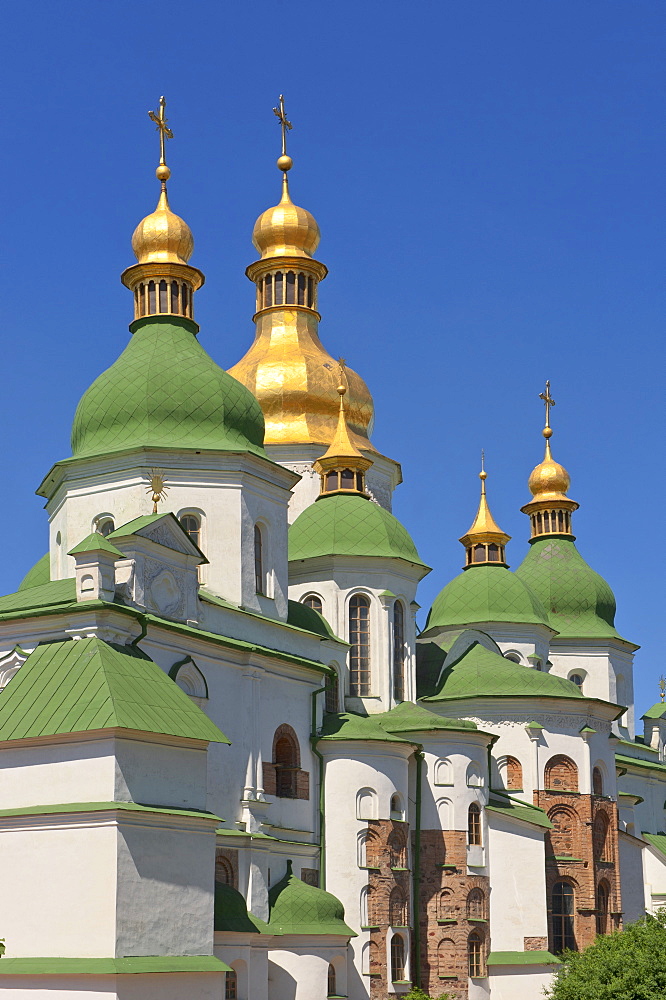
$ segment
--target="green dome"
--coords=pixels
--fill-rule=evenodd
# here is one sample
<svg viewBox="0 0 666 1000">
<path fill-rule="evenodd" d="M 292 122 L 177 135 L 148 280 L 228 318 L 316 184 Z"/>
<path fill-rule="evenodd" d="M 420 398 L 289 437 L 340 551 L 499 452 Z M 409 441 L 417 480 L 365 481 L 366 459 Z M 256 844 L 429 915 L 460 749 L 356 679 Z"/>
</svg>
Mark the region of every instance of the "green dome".
<svg viewBox="0 0 666 1000">
<path fill-rule="evenodd" d="M 269 933 L 284 935 L 295 934 L 357 936 L 344 922 L 344 908 L 341 902 L 333 895 L 323 890 L 305 883 L 292 874 L 292 861 L 288 860 L 286 874 L 269 892 L 269 902 L 270 914 L 268 924 Z"/>
<path fill-rule="evenodd" d="M 241 893 L 230 885 L 224 883 L 216 882 L 214 896 L 214 931 L 242 933 L 268 933 L 267 924 L 247 910 L 247 904 Z"/>
<path fill-rule="evenodd" d="M 572 539 L 560 536 L 539 538 L 531 544 L 529 552 L 515 574 L 537 594 L 546 608 L 550 624 L 560 635 L 579 638 L 615 637 L 620 638 L 614 626 L 616 603 L 613 593 L 606 581 L 589 566 L 580 555 Z"/>
<path fill-rule="evenodd" d="M 98 377 L 79 402 L 72 427 L 72 449 L 75 457 L 97 455 L 139 446 L 250 452 L 265 457 L 263 446 L 264 424 L 261 408 L 251 392 L 217 365 L 199 344 L 195 335 L 197 328 L 193 321 L 173 316 L 153 316 L 135 321 L 131 326 L 133 336 L 118 360 Z"/>
<path fill-rule="evenodd" d="M 375 556 L 399 558 L 426 568 L 419 556 L 413 541 L 407 531 L 398 520 L 381 506 L 360 496 L 347 496 L 338 494 L 325 497 L 310 505 L 298 516 L 289 529 L 289 560 L 294 561 L 323 556 Z"/>
<path fill-rule="evenodd" d="M 569 680 L 516 663 L 486 648 L 478 642 L 474 642 L 449 665 L 446 660 L 436 694 L 423 698 L 424 702 L 430 702 L 483 697 L 550 697 L 582 699 L 583 695 L 578 687 Z"/>
<path fill-rule="evenodd" d="M 22 591 L 46 584 L 50 583 L 50 555 L 48 552 L 37 561 L 24 577 L 19 586 L 18 591 Z"/>
<path fill-rule="evenodd" d="M 426 631 L 438 627 L 443 628 L 489 622 L 503 622 L 537 624 L 548 624 L 548 617 L 542 602 L 525 582 L 503 566 L 480 565 L 464 571 L 445 586 L 434 601 L 426 623 Z"/>
</svg>

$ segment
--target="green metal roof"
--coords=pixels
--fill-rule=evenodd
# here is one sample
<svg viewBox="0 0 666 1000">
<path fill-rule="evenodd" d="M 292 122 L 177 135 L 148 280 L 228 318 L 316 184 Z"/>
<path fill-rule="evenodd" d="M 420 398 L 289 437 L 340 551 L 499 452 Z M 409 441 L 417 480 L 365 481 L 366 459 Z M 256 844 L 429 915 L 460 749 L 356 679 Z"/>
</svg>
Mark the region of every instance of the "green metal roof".
<svg viewBox="0 0 666 1000">
<path fill-rule="evenodd" d="M 214 900 L 214 931 L 219 932 L 252 933 L 270 933 L 266 923 L 248 911 L 245 899 L 240 892 L 228 884 L 216 882 Z"/>
<path fill-rule="evenodd" d="M 105 537 L 100 532 L 93 532 L 67 553 L 72 556 L 89 552 L 105 552 L 117 558 L 124 558 L 124 554 Z"/>
<path fill-rule="evenodd" d="M 642 834 L 643 838 L 653 847 L 666 859 L 666 834 L 661 833 L 655 834 L 648 833 L 643 831 Z"/>
<path fill-rule="evenodd" d="M 269 900 L 270 914 L 268 924 L 269 933 L 280 935 L 340 935 L 348 938 L 357 935 L 344 921 L 344 907 L 336 897 L 322 889 L 307 884 L 293 875 L 292 862 L 288 859 L 286 875 L 269 890 Z"/>
<path fill-rule="evenodd" d="M 120 728 L 223 743 L 229 742 L 221 731 L 153 661 L 135 647 L 108 644 L 95 637 L 47 644 L 36 647 L 0 696 L 0 740 L 11 740 L 112 728 Z"/>
<path fill-rule="evenodd" d="M 203 956 L 159 956 L 112 958 L 89 958 L 31 957 L 21 958 L 3 957 L 0 966 L 0 976 L 31 975 L 59 976 L 98 975 L 177 973 L 223 973 L 232 969 L 215 956 Z"/>
<path fill-rule="evenodd" d="M 605 580 L 588 565 L 578 551 L 573 540 L 566 537 L 552 536 L 535 540 L 515 574 L 540 598 L 547 612 L 550 625 L 563 637 L 590 638 L 621 638 L 614 626 L 616 603 L 612 590 Z"/>
<path fill-rule="evenodd" d="M 337 494 L 322 498 L 309 506 L 298 516 L 289 529 L 289 560 L 293 561 L 325 556 L 353 556 L 398 558 L 428 569 L 420 558 L 413 541 L 403 525 L 391 514 L 378 504 L 359 496 L 348 496 Z"/>
<path fill-rule="evenodd" d="M 15 593 L 0 597 L 0 614 L 7 612 L 30 611 L 62 604 L 69 604 L 76 601 L 76 582 L 74 578 L 67 578 L 21 589 Z"/>
<path fill-rule="evenodd" d="M 526 583 L 505 567 L 488 565 L 470 567 L 446 585 L 436 598 L 429 613 L 425 631 L 432 628 L 458 626 L 487 622 L 505 622 L 535 624 L 548 624 L 547 613 L 540 600 Z"/>
<path fill-rule="evenodd" d="M 135 321 L 131 326 L 133 336 L 118 360 L 98 377 L 79 402 L 72 429 L 72 449 L 75 457 L 98 455 L 140 446 L 248 452 L 263 456 L 264 418 L 258 402 L 249 390 L 217 365 L 201 346 L 196 337 L 197 325 L 185 318 L 152 316 Z"/>
<path fill-rule="evenodd" d="M 35 563 L 22 580 L 18 588 L 19 591 L 28 589 L 46 584 L 50 582 L 50 553 L 47 552 Z"/>
<path fill-rule="evenodd" d="M 326 713 L 324 717 L 319 739 L 328 740 L 352 740 L 390 742 L 405 744 L 411 742 L 391 733 L 376 721 L 378 717 L 374 715 L 366 716 L 357 715 L 353 713 L 342 713 L 338 714 Z"/>
<path fill-rule="evenodd" d="M 324 616 L 312 608 L 298 601 L 288 600 L 288 610 L 287 623 L 293 626 L 319 635 L 323 638 L 330 639 L 337 639 L 330 626 Z"/>
<path fill-rule="evenodd" d="M 508 697 L 521 696 L 584 699 L 580 689 L 569 680 L 516 663 L 485 648 L 479 642 L 473 642 L 462 655 L 450 664 L 445 661 L 437 692 L 423 698 L 425 702 L 476 697 Z"/>
<path fill-rule="evenodd" d="M 644 719 L 662 719 L 666 717 L 666 703 L 658 702 L 653 705 L 642 717 Z"/>
<path fill-rule="evenodd" d="M 489 804 L 487 808 L 494 812 L 546 829 L 551 829 L 552 825 L 544 810 L 497 790 L 491 790 Z"/>
<path fill-rule="evenodd" d="M 562 964 L 560 959 L 547 951 L 541 950 L 518 952 L 520 951 L 501 951 L 491 952 L 488 956 L 487 961 L 487 965 L 492 966 L 501 965 L 511 966 L 538 965 L 558 965 Z"/>
<path fill-rule="evenodd" d="M 372 720 L 390 733 L 399 734 L 414 732 L 431 732 L 439 730 L 477 730 L 477 725 L 472 721 L 443 717 L 420 705 L 406 701 L 401 703 L 390 711 L 371 716 Z"/>
</svg>

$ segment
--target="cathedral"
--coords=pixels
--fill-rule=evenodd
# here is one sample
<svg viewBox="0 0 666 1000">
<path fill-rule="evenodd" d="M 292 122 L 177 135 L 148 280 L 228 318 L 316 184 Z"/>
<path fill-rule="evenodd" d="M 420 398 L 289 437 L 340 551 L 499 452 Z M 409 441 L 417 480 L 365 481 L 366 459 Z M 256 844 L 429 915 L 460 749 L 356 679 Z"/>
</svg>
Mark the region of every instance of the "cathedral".
<svg viewBox="0 0 666 1000">
<path fill-rule="evenodd" d="M 2 853 L 0 996 L 17 1000 L 388 1000 L 420 987 L 429 997 L 462 1000 L 536 1000 L 556 973 L 565 948 L 581 949 L 666 902 L 666 704 L 656 703 L 635 726 L 631 659 L 638 646 L 617 632 L 612 587 L 585 562 L 577 543 L 569 474 L 553 455 L 550 385 L 546 383 L 544 443 L 535 420 L 535 460 L 523 509 L 530 551 L 514 572 L 507 564 L 509 537 L 492 517 L 482 466 L 478 509 L 461 539 L 464 569 L 442 587 L 420 632 L 416 624 L 418 584 L 431 570 L 390 508 L 402 475 L 397 459 L 380 454 L 370 441 L 374 402 L 363 378 L 328 352 L 319 338 L 320 285 L 328 270 L 316 256 L 320 235 L 314 215 L 292 202 L 285 107 L 276 109 L 283 131 L 279 202 L 258 216 L 252 238 L 256 254 L 245 273 L 254 287 L 255 341 L 228 372 L 211 360 L 194 306 L 205 275 L 192 263 L 193 233 L 169 205 L 165 139 L 170 137 L 163 99 L 153 115 L 161 141 L 158 207 L 138 224 L 131 241 L 136 261 L 121 274 L 134 308 L 126 349 L 82 396 L 73 419 L 70 455 L 57 459 L 37 489 L 48 515 L 49 550 L 0 604 L 0 842 Z"/>
</svg>

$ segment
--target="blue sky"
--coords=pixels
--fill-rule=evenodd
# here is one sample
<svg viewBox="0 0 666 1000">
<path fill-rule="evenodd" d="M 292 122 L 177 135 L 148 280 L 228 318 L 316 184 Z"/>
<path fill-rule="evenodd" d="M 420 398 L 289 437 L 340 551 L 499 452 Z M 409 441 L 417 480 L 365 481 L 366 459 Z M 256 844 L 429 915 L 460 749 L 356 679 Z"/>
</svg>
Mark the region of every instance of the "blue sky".
<svg viewBox="0 0 666 1000">
<path fill-rule="evenodd" d="M 238 360 L 252 340 L 253 290 L 243 271 L 255 255 L 249 238 L 255 217 L 279 197 L 279 129 L 270 109 L 283 91 L 294 127 L 290 137 L 292 196 L 316 215 L 323 233 L 318 258 L 331 269 L 320 295 L 322 341 L 366 378 L 376 402 L 375 445 L 402 463 L 405 482 L 396 493 L 395 512 L 412 532 L 423 558 L 435 568 L 419 590 L 424 609 L 463 563 L 459 538 L 476 512 L 479 451 L 486 448 L 489 498 L 497 521 L 513 536 L 508 559 L 516 567 L 527 549 L 526 477 L 542 455 L 540 390 L 548 377 L 555 397 L 553 452 L 571 473 L 579 551 L 616 591 L 619 632 L 642 646 L 636 661 L 637 708 L 654 703 L 663 662 L 663 447 L 663 185 L 666 7 L 661 0 L 558 0 L 480 0 L 427 2 L 237 3 L 71 0 L 67 4 L 38 1 L 5 9 L 0 74 L 3 119 L 1 292 L 4 304 L 3 512 L 6 529 L 0 591 L 10 592 L 47 546 L 46 515 L 33 491 L 54 460 L 68 456 L 71 420 L 79 396 L 125 346 L 132 302 L 118 275 L 133 260 L 129 242 L 134 226 L 156 203 L 156 137 L 146 113 L 164 92 L 175 137 L 169 146 L 171 204 L 196 233 L 194 261 L 208 276 L 196 306 L 202 344 L 224 368 Z"/>
</svg>

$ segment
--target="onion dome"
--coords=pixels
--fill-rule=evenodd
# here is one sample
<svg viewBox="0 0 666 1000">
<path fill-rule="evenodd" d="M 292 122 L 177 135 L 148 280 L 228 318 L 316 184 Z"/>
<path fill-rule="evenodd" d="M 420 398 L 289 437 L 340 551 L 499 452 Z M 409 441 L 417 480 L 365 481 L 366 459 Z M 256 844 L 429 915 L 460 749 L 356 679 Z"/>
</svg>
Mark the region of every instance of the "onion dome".
<svg viewBox="0 0 666 1000">
<path fill-rule="evenodd" d="M 50 583 L 50 554 L 48 552 L 35 563 L 24 577 L 19 586 L 18 591 L 27 590 Z"/>
<path fill-rule="evenodd" d="M 165 182 L 163 182 L 157 206 L 154 212 L 144 218 L 137 226 L 132 237 L 132 248 L 139 264 L 169 262 L 179 264 L 187 264 L 193 252 L 194 246 L 193 235 L 187 223 L 170 209 Z"/>
<path fill-rule="evenodd" d="M 288 859 L 286 873 L 280 881 L 269 890 L 269 902 L 270 914 L 268 924 L 268 932 L 277 935 L 337 935 L 349 938 L 357 934 L 344 922 L 344 906 L 334 895 L 314 886 L 306 884 L 293 874 L 292 862 Z"/>
<path fill-rule="evenodd" d="M 413 541 L 404 526 L 391 514 L 377 504 L 361 496 L 337 494 L 310 505 L 299 515 L 289 528 L 289 560 L 294 561 L 320 557 L 339 556 L 379 557 L 400 559 L 423 569 L 423 575 L 430 570 L 420 559 Z"/>
<path fill-rule="evenodd" d="M 269 933 L 266 923 L 248 911 L 246 902 L 241 893 L 232 886 L 225 883 L 216 882 L 214 896 L 214 932 L 253 933 Z"/>
<path fill-rule="evenodd" d="M 481 493 L 479 505 L 474 521 L 468 532 L 459 539 L 466 549 L 466 568 L 487 563 L 498 565 L 505 565 L 505 544 L 511 539 L 496 523 L 491 513 L 487 500 L 485 483 L 487 476 L 484 466 L 484 454 L 482 451 L 482 467 L 479 476 L 481 483 Z"/>
<path fill-rule="evenodd" d="M 277 205 L 264 211 L 258 218 L 255 224 L 252 236 L 253 244 L 262 257 L 300 256 L 313 257 L 320 241 L 320 232 L 317 222 L 310 212 L 294 204 L 290 196 L 286 169 L 291 169 L 291 157 L 281 157 L 279 163 L 289 161 L 289 167 L 284 169 L 281 200 Z"/>
<path fill-rule="evenodd" d="M 542 433 L 546 441 L 544 460 L 532 470 L 527 485 L 534 499 L 520 509 L 530 517 L 532 541 L 544 535 L 562 535 L 573 537 L 571 527 L 571 514 L 579 507 L 578 503 L 565 496 L 570 484 L 570 478 L 566 469 L 552 458 L 550 442 L 553 433 L 550 423 L 550 408 L 556 404 L 550 395 L 550 382 L 547 380 L 545 392 L 539 395 L 546 405 L 546 423 Z"/>
</svg>

